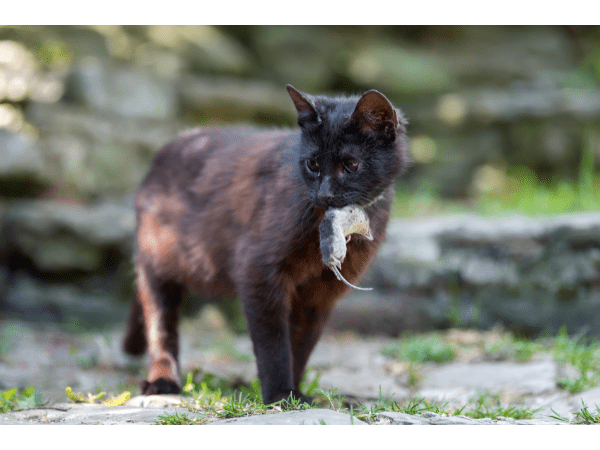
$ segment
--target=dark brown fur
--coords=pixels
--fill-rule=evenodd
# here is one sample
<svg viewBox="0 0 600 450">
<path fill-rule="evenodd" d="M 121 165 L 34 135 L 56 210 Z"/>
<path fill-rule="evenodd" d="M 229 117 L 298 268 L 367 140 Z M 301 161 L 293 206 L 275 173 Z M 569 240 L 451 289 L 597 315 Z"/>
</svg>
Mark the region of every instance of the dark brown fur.
<svg viewBox="0 0 600 450">
<path fill-rule="evenodd" d="M 271 403 L 289 396 L 305 399 L 299 391 L 299 383 L 309 356 L 335 303 L 348 289 L 321 261 L 318 227 L 325 210 L 309 200 L 306 186 L 298 169 L 298 155 L 303 144 L 301 132 L 295 131 L 264 131 L 240 128 L 215 128 L 198 130 L 179 137 L 164 147 L 158 154 L 136 198 L 137 221 L 136 296 L 131 312 L 130 327 L 124 346 L 129 353 L 140 354 L 149 349 L 151 359 L 148 379 L 142 385 L 142 394 L 178 392 L 180 388 L 178 369 L 178 310 L 184 288 L 216 297 L 237 295 L 242 301 L 255 354 L 265 403 Z M 391 181 L 382 190 L 384 198 L 365 208 L 371 220 L 373 242 L 357 236 L 350 241 L 341 272 L 348 281 L 355 283 L 368 266 L 384 236 L 393 194 Z M 403 133 L 398 138 L 398 159 L 404 154 Z M 305 97 L 296 98 L 291 96 L 301 114 Z M 365 127 L 374 128 L 372 119 Z"/>
</svg>

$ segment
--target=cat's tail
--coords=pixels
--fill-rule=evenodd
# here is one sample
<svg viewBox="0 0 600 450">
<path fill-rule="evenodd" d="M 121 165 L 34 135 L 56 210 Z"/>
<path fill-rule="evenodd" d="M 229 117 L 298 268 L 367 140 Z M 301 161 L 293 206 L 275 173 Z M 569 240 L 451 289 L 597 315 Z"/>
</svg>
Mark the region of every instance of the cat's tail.
<svg viewBox="0 0 600 450">
<path fill-rule="evenodd" d="M 127 353 L 133 355 L 142 355 L 147 349 L 147 344 L 142 306 L 140 302 L 138 294 L 136 292 L 132 305 L 129 321 L 129 330 L 123 342 L 123 350 Z"/>
</svg>

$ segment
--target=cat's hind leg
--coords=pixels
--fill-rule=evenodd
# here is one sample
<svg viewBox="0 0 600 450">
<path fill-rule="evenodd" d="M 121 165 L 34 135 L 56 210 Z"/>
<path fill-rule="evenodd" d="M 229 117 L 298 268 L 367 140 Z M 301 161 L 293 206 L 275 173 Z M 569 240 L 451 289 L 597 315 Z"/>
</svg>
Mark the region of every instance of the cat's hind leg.
<svg viewBox="0 0 600 450">
<path fill-rule="evenodd" d="M 150 359 L 148 378 L 141 383 L 141 393 L 145 395 L 175 393 L 180 393 L 180 385 L 178 369 L 178 315 L 183 291 L 180 285 L 173 282 L 162 282 L 153 277 L 151 271 L 144 267 L 138 267 L 136 285 L 144 323 L 145 333 Z"/>
</svg>

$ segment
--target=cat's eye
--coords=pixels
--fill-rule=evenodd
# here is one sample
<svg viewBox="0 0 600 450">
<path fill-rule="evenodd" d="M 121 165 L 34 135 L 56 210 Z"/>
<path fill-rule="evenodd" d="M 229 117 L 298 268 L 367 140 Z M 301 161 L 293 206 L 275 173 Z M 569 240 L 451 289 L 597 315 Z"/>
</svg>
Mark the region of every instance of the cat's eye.
<svg viewBox="0 0 600 450">
<path fill-rule="evenodd" d="M 314 159 L 309 159 L 307 160 L 306 161 L 306 166 L 310 172 L 317 173 L 319 172 L 319 166 L 318 162 Z"/>
<path fill-rule="evenodd" d="M 355 160 L 348 160 L 344 162 L 344 168 L 346 172 L 350 173 L 355 172 L 358 170 L 359 166 L 359 162 Z"/>
</svg>

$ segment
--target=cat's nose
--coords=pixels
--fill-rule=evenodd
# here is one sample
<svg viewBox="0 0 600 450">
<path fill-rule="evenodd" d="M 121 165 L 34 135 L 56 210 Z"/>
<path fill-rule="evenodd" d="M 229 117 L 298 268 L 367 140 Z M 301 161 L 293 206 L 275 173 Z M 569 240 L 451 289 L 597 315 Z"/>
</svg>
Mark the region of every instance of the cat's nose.
<svg viewBox="0 0 600 450">
<path fill-rule="evenodd" d="M 318 196 L 319 201 L 324 203 L 325 204 L 329 205 L 330 202 L 333 198 L 333 194 L 329 192 L 327 193 L 319 193 Z"/>
<path fill-rule="evenodd" d="M 329 205 L 329 202 L 333 199 L 333 195 L 330 176 L 325 176 L 320 185 L 317 195 L 318 200 L 324 204 Z"/>
</svg>

